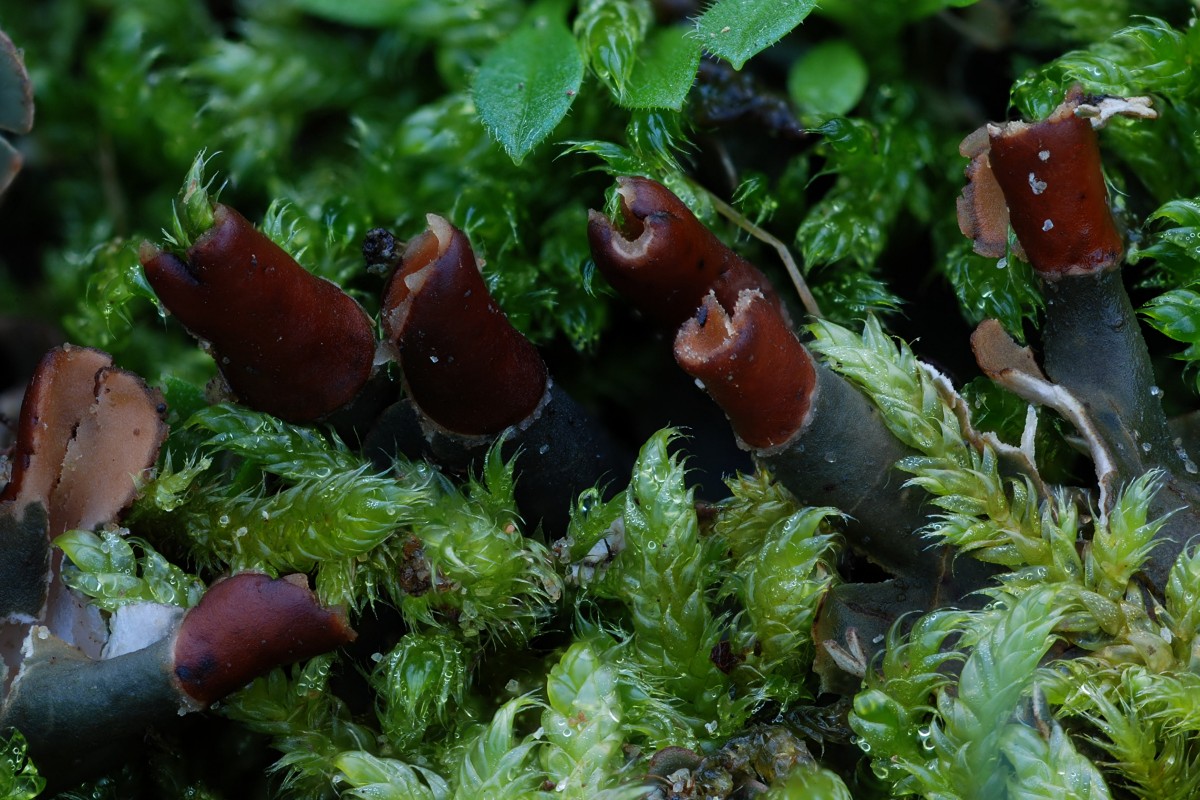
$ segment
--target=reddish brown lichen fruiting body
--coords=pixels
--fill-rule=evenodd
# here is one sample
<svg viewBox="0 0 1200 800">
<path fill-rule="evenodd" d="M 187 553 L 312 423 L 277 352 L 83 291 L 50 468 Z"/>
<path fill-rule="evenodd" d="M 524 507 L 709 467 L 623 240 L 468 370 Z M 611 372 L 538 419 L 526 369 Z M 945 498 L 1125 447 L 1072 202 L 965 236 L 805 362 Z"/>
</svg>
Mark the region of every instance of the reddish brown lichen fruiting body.
<svg viewBox="0 0 1200 800">
<path fill-rule="evenodd" d="M 487 289 L 466 236 L 442 217 L 430 214 L 427 230 L 409 242 L 399 269 L 391 277 L 385 291 L 382 316 L 385 334 L 397 347 L 408 395 L 427 417 L 447 431 L 466 436 L 494 435 L 529 418 L 545 397 L 548 378 L 545 364 L 531 343 L 512 326 Z"/>
<path fill-rule="evenodd" d="M 309 273 L 233 208 L 217 203 L 212 226 L 197 238 L 183 259 L 144 242 L 139 255 L 150 283 L 166 307 L 195 335 L 210 342 L 222 375 L 242 403 L 292 422 L 309 422 L 341 408 L 356 396 L 371 375 L 375 346 L 372 322 L 357 303 L 333 284 Z"/>
<path fill-rule="evenodd" d="M 57 482 L 67 446 L 82 413 L 93 401 L 94 377 L 100 369 L 112 364 L 111 357 L 102 351 L 68 345 L 50 351 L 43 357 L 26 389 L 21 408 L 15 445 L 11 460 L 13 466 L 11 480 L 0 495 L 0 501 L 16 501 L 19 507 L 33 500 L 40 500 L 49 508 L 49 495 Z"/>
<path fill-rule="evenodd" d="M 322 608 L 301 575 L 275 579 L 259 573 L 243 573 L 213 585 L 195 608 L 170 618 L 160 638 L 146 646 L 103 659 L 91 659 L 44 628 L 35 628 L 24 642 L 22 664 L 9 692 L 0 700 L 0 726 L 22 730 L 36 764 L 56 788 L 65 788 L 108 767 L 144 737 L 148 726 L 168 723 L 180 714 L 212 703 L 278 666 L 311 657 L 350 642 L 355 637 L 340 609 Z"/>
<path fill-rule="evenodd" d="M 341 609 L 322 607 L 308 587 L 303 575 L 293 575 L 277 579 L 258 573 L 242 573 L 217 583 L 210 587 L 197 606 L 189 611 L 181 624 L 174 648 L 174 673 L 182 689 L 194 700 L 204 704 L 212 703 L 275 667 L 311 657 L 351 642 L 356 637 Z"/>
<path fill-rule="evenodd" d="M 1004 218 L 1010 223 L 1027 258 L 1042 277 L 1054 280 L 1067 275 L 1083 275 L 1118 267 L 1124 247 L 1108 206 L 1097 136 L 1091 121 L 1075 114 L 1083 100 L 1081 93 L 1074 90 L 1048 119 L 1034 123 L 1018 122 L 986 126 L 987 142 L 985 147 L 980 130 L 964 141 L 962 152 L 975 158 L 966 173 L 971 182 L 958 206 L 963 232 L 976 240 L 976 250 L 989 255 L 1003 254 Z M 994 187 L 1000 188 L 1003 203 Z"/>
<path fill-rule="evenodd" d="M 705 297 L 698 313 L 682 326 L 675 341 L 675 356 L 681 367 L 700 381 L 725 412 L 738 437 L 750 448 L 763 449 L 783 444 L 798 432 L 805 422 L 815 381 L 815 367 L 812 359 L 775 308 L 756 290 L 743 290 L 730 315 L 712 293 Z"/>
<path fill-rule="evenodd" d="M 593 260 L 609 283 L 638 309 L 665 326 L 675 328 L 694 313 L 710 290 L 724 308 L 734 308 L 743 289 L 758 289 L 770 304 L 783 309 L 770 283 L 758 269 L 729 248 L 707 229 L 678 197 L 660 183 L 641 177 L 617 178 L 621 217 L 617 227 L 599 212 L 589 211 L 588 236 Z"/>
<path fill-rule="evenodd" d="M 11 501 L 18 510 L 32 502 L 40 502 L 49 514 L 49 537 L 73 528 L 91 528 L 111 521 L 135 497 L 137 478 L 153 465 L 168 429 L 160 417 L 166 409 L 161 395 L 135 374 L 113 367 L 110 355 L 98 350 L 67 345 L 49 351 L 34 373 L 22 404 L 11 480 L 0 495 L 0 502 Z"/>
</svg>

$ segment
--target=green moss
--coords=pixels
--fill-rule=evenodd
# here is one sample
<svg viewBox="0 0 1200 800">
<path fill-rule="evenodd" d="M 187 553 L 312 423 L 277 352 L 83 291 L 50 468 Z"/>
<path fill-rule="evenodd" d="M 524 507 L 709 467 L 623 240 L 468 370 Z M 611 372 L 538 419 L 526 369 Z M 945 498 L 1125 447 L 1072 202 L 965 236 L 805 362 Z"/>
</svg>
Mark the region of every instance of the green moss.
<svg viewBox="0 0 1200 800">
<path fill-rule="evenodd" d="M 22 48 L 37 90 L 35 132 L 14 139 L 27 161 L 0 210 L 0 311 L 36 315 L 164 388 L 173 429 L 156 472 L 117 531 L 71 532 L 57 541 L 71 562 L 64 579 L 106 610 L 138 599 L 192 605 L 203 582 L 244 567 L 308 574 L 322 600 L 348 607 L 362 644 L 266 675 L 220 705 L 221 724 L 254 733 L 258 754 L 218 775 L 179 779 L 191 796 L 231 797 L 269 771 L 278 797 L 640 797 L 654 751 L 670 745 L 712 755 L 754 721 L 786 719 L 805 703 L 835 716 L 828 739 L 810 738 L 818 764 L 788 765 L 766 797 L 1192 796 L 1200 779 L 1195 646 L 1200 560 L 1186 549 L 1160 597 L 1147 592 L 1139 570 L 1163 522 L 1150 511 L 1165 478 L 1150 471 L 1100 496 L 1062 430 L 1047 422 L 1028 433 L 1040 476 L 1013 466 L 1011 451 L 965 427 L 965 416 L 1014 445 L 1025 431 L 1026 403 L 992 386 L 967 388 L 962 406 L 917 357 L 931 352 L 960 383 L 975 375 L 966 331 L 988 317 L 1037 347 L 1043 306 L 1034 275 L 1012 252 L 999 262 L 973 254 L 953 211 L 964 165 L 957 142 L 989 118 L 1044 116 L 1075 82 L 1091 93 L 1150 94 L 1162 116 L 1154 123 L 1115 121 L 1100 136 L 1118 217 L 1129 238 L 1129 281 L 1151 327 L 1159 386 L 1176 387 L 1198 359 L 1200 84 L 1194 79 L 1200 36 L 1187 5 L 1148 0 L 1055 0 L 1032 7 L 961 0 L 890 3 L 717 3 L 681 23 L 649 0 L 526 3 L 515 0 L 298 0 L 234 3 L 62 0 L 30 14 L 27 3 L 0 0 L 0 25 Z M 382 282 L 359 253 L 365 232 L 382 225 L 403 239 L 423 230 L 425 213 L 443 214 L 469 234 L 496 302 L 546 353 L 556 378 L 617 423 L 618 439 L 641 454 L 629 474 L 565 500 L 576 511 L 566 540 L 541 542 L 518 514 L 514 466 L 495 447 L 468 473 L 446 473 L 418 459 L 375 465 L 329 425 L 295 426 L 205 394 L 216 365 L 157 304 L 136 261 L 139 242 L 171 239 L 182 249 L 203 229 L 217 191 L 316 274 L 339 284 L 375 315 Z M 669 386 L 655 357 L 672 334 L 651 333 L 595 275 L 584 231 L 588 208 L 613 208 L 612 175 L 662 179 L 718 234 L 787 287 L 775 253 L 717 214 L 718 198 L 792 248 L 827 318 L 811 330 L 816 352 L 865 390 L 912 454 L 898 465 L 936 514 L 923 533 L 1007 570 L 988 590 L 991 606 L 971 611 L 936 609 L 894 627 L 865 671 L 848 721 L 815 690 L 813 625 L 826 590 L 871 569 L 838 540 L 841 509 L 802 507 L 764 472 L 731 479 L 732 499 L 701 504 L 705 443 L 730 441 L 722 420 L 676 435 L 695 399 Z M 5 740 L 0 797 L 32 797 L 42 786 L 16 732 Z M 115 798 L 145 790 L 151 768 L 113 763 L 113 775 L 79 791 Z M 742 71 L 724 79 L 701 49 Z M 883 327 L 925 337 L 899 344 Z M 667 411 L 642 399 L 671 397 Z"/>
</svg>

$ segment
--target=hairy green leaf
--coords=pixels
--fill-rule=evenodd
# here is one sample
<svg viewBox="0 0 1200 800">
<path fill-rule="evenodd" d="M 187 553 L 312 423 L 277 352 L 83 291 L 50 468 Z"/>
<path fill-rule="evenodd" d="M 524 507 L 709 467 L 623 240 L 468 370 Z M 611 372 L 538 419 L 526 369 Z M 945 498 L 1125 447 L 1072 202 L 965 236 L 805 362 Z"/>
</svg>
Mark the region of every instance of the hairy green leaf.
<svg viewBox="0 0 1200 800">
<path fill-rule="evenodd" d="M 272 745 L 283 754 L 271 769 L 283 774 L 282 787 L 288 794 L 300 797 L 321 797 L 339 773 L 338 763 L 344 753 L 375 749 L 376 732 L 353 721 L 346 705 L 328 686 L 335 667 L 335 656 L 328 653 L 287 669 L 277 668 L 223 701 L 220 706 L 221 714 L 242 724 L 251 730 L 272 736 Z"/>
<path fill-rule="evenodd" d="M 489 724 L 478 727 L 463 749 L 453 796 L 456 800 L 472 800 L 483 797 L 499 800 L 525 798 L 542 783 L 542 771 L 535 766 L 533 756 L 540 743 L 531 737 L 523 740 L 517 736 L 515 730 L 516 715 L 535 704 L 529 697 L 522 696 L 512 699 L 500 706 Z"/>
<path fill-rule="evenodd" d="M 1133 664 L 1122 670 L 1107 669 L 1087 659 L 1061 663 L 1062 674 L 1068 679 L 1061 713 L 1082 719 L 1098 732 L 1089 740 L 1108 755 L 1099 763 L 1115 784 L 1122 785 L 1132 796 L 1146 800 L 1186 800 L 1200 791 L 1200 753 L 1196 748 L 1195 734 L 1185 727 L 1176 729 L 1172 723 L 1179 719 L 1174 712 L 1182 710 L 1186 716 L 1193 705 L 1196 687 L 1191 679 L 1181 682 L 1159 676 Z M 1186 700 L 1182 706 L 1172 710 L 1171 696 Z"/>
<path fill-rule="evenodd" d="M 481 65 L 475 80 L 472 96 L 480 117 L 489 132 L 518 165 L 537 145 L 550 135 L 567 113 L 579 91 L 583 76 L 584 64 L 574 38 L 561 19 L 543 8 L 534 9 L 525 24 L 497 46 Z"/>
<path fill-rule="evenodd" d="M 1165 594 L 1165 601 L 1168 623 L 1173 634 L 1172 644 L 1179 659 L 1185 663 L 1191 659 L 1191 645 L 1200 631 L 1200 552 L 1193 547 L 1185 550 L 1177 560 L 1170 573 Z"/>
<path fill-rule="evenodd" d="M 1014 771 L 1008 782 L 1008 797 L 1014 800 L 1107 800 L 1112 796 L 1098 769 L 1089 759 L 1079 752 L 1060 724 L 1053 720 L 1048 732 L 1017 724 L 1009 725 L 1004 729 L 1003 754 Z"/>
<path fill-rule="evenodd" d="M 615 784 L 614 775 L 621 759 L 626 731 L 626 714 L 620 688 L 621 675 L 617 667 L 619 645 L 607 637 L 599 635 L 574 643 L 548 672 L 546 685 L 547 705 L 541 720 L 548 746 L 540 754 L 548 777 L 567 800 L 592 800 L 598 791 Z M 605 800 L 639 797 L 639 787 L 627 786 L 622 789 L 603 792 Z"/>
<path fill-rule="evenodd" d="M 731 591 L 738 597 L 746 613 L 748 626 L 756 639 L 755 658 L 761 658 L 760 669 L 770 672 L 782 662 L 788 661 L 794 678 L 799 678 L 808 664 L 810 633 L 819 603 L 834 579 L 832 568 L 826 561 L 830 556 L 833 534 L 820 534 L 821 524 L 826 518 L 839 514 L 835 508 L 804 508 L 772 526 L 759 547 L 749 552 L 734 565 Z"/>
<path fill-rule="evenodd" d="M 864 689 L 855 696 L 849 723 L 861 740 L 860 746 L 872 756 L 872 770 L 880 777 L 901 780 L 896 789 L 912 790 L 913 779 L 904 777 L 903 764 L 920 765 L 929 757 L 929 722 L 934 710 L 930 704 L 932 695 L 951 680 L 945 667 L 947 663 L 963 658 L 961 654 L 946 646 L 948 637 L 956 637 L 963 630 L 966 620 L 964 612 L 942 610 L 920 617 L 906 636 L 898 625 L 889 630 L 883 656 L 878 669 L 869 670 L 864 680 Z M 893 772 L 893 766 L 901 766 L 901 770 Z"/>
<path fill-rule="evenodd" d="M 696 36 L 707 51 L 730 62 L 739 71 L 748 59 L 774 44 L 800 24 L 817 5 L 816 0 L 717 0 L 696 22 Z"/>
<path fill-rule="evenodd" d="M 468 718 L 470 714 L 460 709 L 470 678 L 467 662 L 470 652 L 462 642 L 446 634 L 420 634 L 412 632 L 402 638 L 396 646 L 380 660 L 372 673 L 371 681 L 379 696 L 377 711 L 383 732 L 398 752 L 408 752 L 425 736 L 428 729 L 436 723 L 447 729 L 452 728 L 452 717 L 456 712 Z"/>
<path fill-rule="evenodd" d="M 1154 496 L 1162 487 L 1165 476 L 1161 471 L 1155 470 L 1143 475 L 1124 487 L 1115 500 L 1111 512 L 1097 526 L 1085 562 L 1085 581 L 1089 589 L 1115 601 L 1126 595 L 1129 582 L 1155 544 L 1155 537 L 1166 521 L 1166 517 L 1147 521 L 1149 505 Z"/>
<path fill-rule="evenodd" d="M 617 556 L 601 584 L 594 584 L 593 591 L 621 600 L 630 610 L 632 633 L 632 650 L 641 668 L 702 714 L 713 715 L 727 678 L 713 664 L 708 655 L 721 634 L 707 600 L 713 556 L 701 540 L 691 489 L 686 488 L 683 463 L 669 452 L 669 444 L 678 434 L 667 428 L 649 439 L 641 450 L 625 500 L 624 519 L 624 548 Z M 649 596 L 641 589 L 650 584 L 661 588 Z"/>
<path fill-rule="evenodd" d="M 998 797 L 1004 782 L 1004 773 L 1000 768 L 1006 723 L 1015 710 L 1019 699 L 1030 689 L 1038 663 L 1053 643 L 1052 630 L 1066 610 L 1058 606 L 1055 592 L 1045 589 L 1029 592 L 1008 606 L 979 640 L 964 664 L 954 693 L 939 693 L 936 716 L 930 730 L 934 759 L 927 769 L 914 771 L 926 792 L 956 794 L 968 799 Z"/>
</svg>

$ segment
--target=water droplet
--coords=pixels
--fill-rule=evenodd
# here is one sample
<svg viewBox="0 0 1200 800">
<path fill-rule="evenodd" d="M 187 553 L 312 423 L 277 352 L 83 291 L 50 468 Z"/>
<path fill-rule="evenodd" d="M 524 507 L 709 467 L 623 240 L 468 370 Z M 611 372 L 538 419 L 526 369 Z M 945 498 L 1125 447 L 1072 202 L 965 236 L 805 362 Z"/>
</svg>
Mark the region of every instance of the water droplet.
<svg viewBox="0 0 1200 800">
<path fill-rule="evenodd" d="M 1159 397 L 1163 395 L 1163 390 L 1157 386 L 1153 386 L 1149 389 L 1151 396 L 1155 397 Z"/>
<path fill-rule="evenodd" d="M 1047 189 L 1047 183 L 1044 181 L 1038 180 L 1034 172 L 1030 172 L 1028 175 L 1028 182 L 1034 195 L 1040 195 Z"/>
<path fill-rule="evenodd" d="M 538 451 L 539 455 L 544 455 L 548 452 L 550 448 L 550 444 L 543 444 L 538 447 Z"/>
<path fill-rule="evenodd" d="M 1044 162 L 1049 160 L 1051 154 L 1049 150 L 1041 150 L 1038 154 L 1039 159 Z"/>
<path fill-rule="evenodd" d="M 431 363 L 436 364 L 439 362 L 439 358 L 434 355 L 430 355 L 429 359 Z"/>
<path fill-rule="evenodd" d="M 835 463 L 837 459 L 836 454 L 832 453 L 827 453 L 824 457 L 824 462 L 831 464 Z"/>
<path fill-rule="evenodd" d="M 1006 257 L 1002 257 L 997 261 L 996 266 L 997 268 L 1002 270 L 1007 268 L 1008 264 L 1008 260 Z"/>
<path fill-rule="evenodd" d="M 1042 229 L 1045 233 L 1053 229 L 1054 225 L 1053 221 L 1049 219 L 1046 219 L 1043 224 Z"/>
<path fill-rule="evenodd" d="M 218 518 L 217 522 L 219 526 L 224 527 L 228 525 L 231 519 L 226 515 L 222 515 Z"/>
<path fill-rule="evenodd" d="M 1142 443 L 1141 448 L 1144 452 L 1148 453 L 1151 451 L 1152 447 L 1149 442 L 1144 442 L 1146 443 Z"/>
</svg>

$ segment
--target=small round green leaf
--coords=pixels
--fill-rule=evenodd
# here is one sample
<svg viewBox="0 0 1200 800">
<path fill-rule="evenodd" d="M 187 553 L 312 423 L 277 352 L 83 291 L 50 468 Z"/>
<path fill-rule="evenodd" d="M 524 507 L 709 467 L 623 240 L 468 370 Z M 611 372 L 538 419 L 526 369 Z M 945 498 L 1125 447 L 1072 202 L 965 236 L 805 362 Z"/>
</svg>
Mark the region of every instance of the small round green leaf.
<svg viewBox="0 0 1200 800">
<path fill-rule="evenodd" d="M 830 40 L 815 47 L 793 64 L 788 76 L 788 92 L 793 101 L 804 113 L 826 115 L 845 115 L 857 105 L 867 85 L 868 71 L 866 64 L 854 47 L 844 40 Z"/>
</svg>

